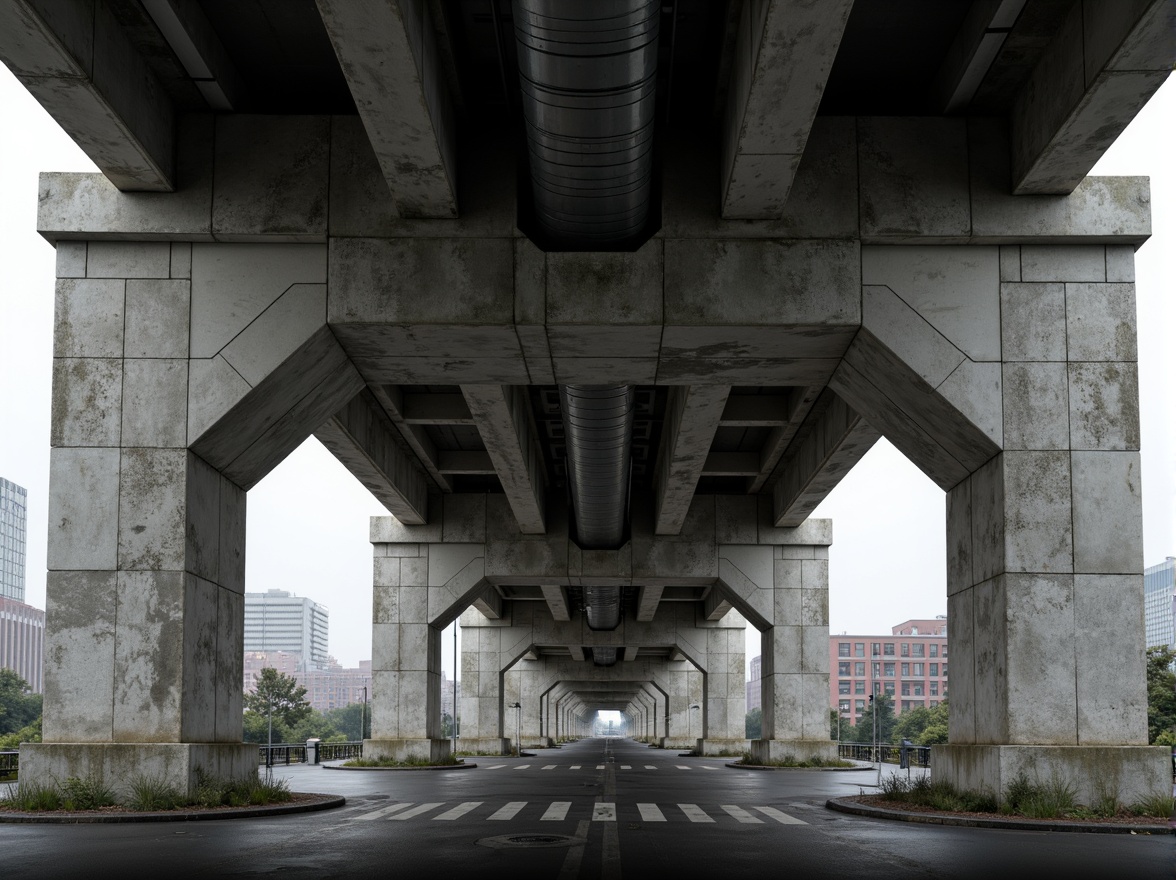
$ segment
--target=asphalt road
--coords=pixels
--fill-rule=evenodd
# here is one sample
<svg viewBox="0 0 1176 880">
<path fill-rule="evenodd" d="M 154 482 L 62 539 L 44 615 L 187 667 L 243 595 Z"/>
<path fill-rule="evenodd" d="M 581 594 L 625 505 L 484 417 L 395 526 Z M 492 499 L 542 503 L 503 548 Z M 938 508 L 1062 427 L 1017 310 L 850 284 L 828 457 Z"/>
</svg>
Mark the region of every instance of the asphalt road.
<svg viewBox="0 0 1176 880">
<path fill-rule="evenodd" d="M 1060 833 L 950 828 L 870 820 L 825 810 L 826 797 L 858 793 L 858 784 L 874 781 L 874 772 L 754 771 L 727 768 L 721 759 L 684 758 L 622 739 L 589 739 L 520 759 L 476 759 L 478 768 L 454 771 L 356 772 L 301 766 L 279 769 L 296 790 L 345 794 L 348 806 L 327 812 L 243 820 L 127 825 L 30 826 L 0 824 L 0 878 L 342 877 L 419 878 L 685 878 L 985 878 L 1176 878 L 1176 837 Z M 575 839 L 574 845 L 488 847 L 494 838 L 522 838 L 522 844 L 549 837 Z"/>
</svg>

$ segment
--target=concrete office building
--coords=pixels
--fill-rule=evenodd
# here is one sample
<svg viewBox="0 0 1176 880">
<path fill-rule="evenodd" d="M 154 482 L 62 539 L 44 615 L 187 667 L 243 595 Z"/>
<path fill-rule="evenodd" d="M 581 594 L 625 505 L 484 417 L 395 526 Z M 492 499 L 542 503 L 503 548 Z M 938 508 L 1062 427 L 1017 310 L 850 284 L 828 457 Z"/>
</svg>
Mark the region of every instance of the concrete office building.
<svg viewBox="0 0 1176 880">
<path fill-rule="evenodd" d="M 120 766 L 192 783 L 197 766 L 218 774 L 255 772 L 257 752 L 240 743 L 246 492 L 313 433 L 389 510 L 373 524 L 373 755 L 440 757 L 440 631 L 456 619 L 463 625 L 462 731 L 502 748 L 508 704 L 520 701 L 523 736 L 554 739 L 586 729 L 598 710 L 623 711 L 637 736 L 770 757 L 829 755 L 828 569 L 833 526 L 809 514 L 882 434 L 945 492 L 953 675 L 950 745 L 935 747 L 932 773 L 961 787 L 999 789 L 1026 767 L 1071 777 L 1083 800 L 1111 774 L 1127 802 L 1171 782 L 1167 755 L 1146 745 L 1134 250 L 1150 236 L 1148 181 L 1085 176 L 1173 68 L 1171 3 L 981 3 L 629 0 L 605 23 L 537 0 L 482 6 L 401 0 L 290 0 L 260 28 L 246 4 L 127 3 L 75 17 L 42 0 L 2 0 L 0 56 L 102 171 L 42 176 L 36 222 L 57 253 L 44 742 L 22 754 L 22 775 L 35 781 Z M 763 738 L 744 740 L 746 625 L 761 630 Z"/>
<path fill-rule="evenodd" d="M 829 639 L 830 687 L 830 706 L 838 709 L 844 719 L 856 724 L 867 707 L 869 693 L 883 693 L 892 697 L 895 712 L 900 713 L 916 707 L 934 707 L 947 697 L 948 677 L 948 646 L 946 617 L 910 621 L 895 626 L 888 635 L 831 635 Z"/>
<path fill-rule="evenodd" d="M 1144 569 L 1145 620 L 1145 644 L 1150 647 L 1163 645 L 1176 646 L 1176 557 L 1169 556 L 1164 562 Z"/>
<path fill-rule="evenodd" d="M 0 667 L 13 670 L 28 683 L 33 693 L 41 693 L 43 689 L 43 651 L 45 627 L 45 612 L 19 601 L 0 596 Z"/>
<path fill-rule="evenodd" d="M 23 602 L 25 595 L 26 552 L 27 542 L 27 489 L 0 477 L 0 597 Z"/>
<path fill-rule="evenodd" d="M 749 676 L 746 685 L 746 707 L 748 712 L 761 707 L 762 656 L 756 656 L 751 660 Z"/>
<path fill-rule="evenodd" d="M 306 698 L 312 707 L 320 712 L 370 700 L 372 679 L 371 661 L 360 661 L 357 668 L 344 668 L 330 657 L 324 669 L 302 671 L 295 675 L 299 683 L 307 688 Z"/>
<path fill-rule="evenodd" d="M 271 589 L 263 593 L 244 593 L 244 651 L 265 653 L 282 652 L 299 656 L 297 670 L 302 671 L 325 668 L 328 660 L 329 609 L 307 598 L 299 597 L 287 591 Z"/>
</svg>

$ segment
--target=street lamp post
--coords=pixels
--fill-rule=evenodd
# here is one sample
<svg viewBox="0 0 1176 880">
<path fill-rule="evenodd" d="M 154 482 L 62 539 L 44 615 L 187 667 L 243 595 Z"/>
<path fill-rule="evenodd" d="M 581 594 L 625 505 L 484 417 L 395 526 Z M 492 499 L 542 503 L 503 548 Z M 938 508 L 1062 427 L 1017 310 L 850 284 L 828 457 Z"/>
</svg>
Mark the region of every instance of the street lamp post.
<svg viewBox="0 0 1176 880">
<path fill-rule="evenodd" d="M 368 686 L 363 686 L 362 688 L 364 696 L 363 702 L 361 705 L 361 722 L 359 730 L 359 737 L 361 744 L 365 737 L 366 719 L 366 708 L 368 700 Z"/>
<path fill-rule="evenodd" d="M 521 742 L 521 704 L 518 702 L 514 702 L 508 707 L 516 709 L 516 751 L 519 757 L 522 757 Z"/>
</svg>

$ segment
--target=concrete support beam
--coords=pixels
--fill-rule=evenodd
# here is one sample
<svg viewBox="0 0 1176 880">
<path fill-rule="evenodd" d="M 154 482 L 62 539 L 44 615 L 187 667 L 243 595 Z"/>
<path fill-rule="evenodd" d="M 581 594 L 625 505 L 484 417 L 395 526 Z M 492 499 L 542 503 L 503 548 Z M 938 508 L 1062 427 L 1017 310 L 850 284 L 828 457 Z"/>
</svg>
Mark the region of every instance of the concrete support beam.
<svg viewBox="0 0 1176 880">
<path fill-rule="evenodd" d="M 495 468 L 516 519 L 523 534 L 541 534 L 546 531 L 545 512 L 545 475 L 541 452 L 534 435 L 526 389 L 519 386 L 487 385 L 463 385 L 462 392 Z"/>
<path fill-rule="evenodd" d="M 711 589 L 707 594 L 703 602 L 703 618 L 709 621 L 717 621 L 722 619 L 732 608 L 731 604 L 720 590 L 715 589 Z"/>
<path fill-rule="evenodd" d="M 799 0 L 767 0 L 757 3 L 744 3 L 739 25 L 723 126 L 721 168 L 721 215 L 726 219 L 776 219 L 782 215 L 852 4 L 852 0 L 827 0 L 818 4 Z"/>
<path fill-rule="evenodd" d="M 676 386 L 670 390 L 654 481 L 655 534 L 677 534 L 681 531 L 698 480 L 701 475 L 730 390 L 729 386 Z"/>
<path fill-rule="evenodd" d="M 503 601 L 497 589 L 488 586 L 473 602 L 473 606 L 488 619 L 497 620 L 502 618 L 503 608 Z"/>
<path fill-rule="evenodd" d="M 583 646 L 575 645 L 570 645 L 568 648 L 572 660 L 578 662 L 584 662 L 586 658 L 585 652 Z"/>
<path fill-rule="evenodd" d="M 636 619 L 640 622 L 648 622 L 653 620 L 658 608 L 664 588 L 659 585 L 643 585 L 639 587 Z"/>
<path fill-rule="evenodd" d="M 395 429 L 376 399 L 365 389 L 315 432 L 316 437 L 397 519 L 407 524 L 420 525 L 427 522 L 428 489 L 425 477 L 417 465 L 402 451 L 394 438 Z"/>
<path fill-rule="evenodd" d="M 441 474 L 446 477 L 457 475 L 495 475 L 496 471 L 492 460 L 487 452 L 479 450 L 439 450 L 437 454 L 436 465 Z"/>
<path fill-rule="evenodd" d="M 175 121 L 173 107 L 144 58 L 139 54 L 105 3 L 60 3 L 49 0 L 5 0 L 0 3 L 0 58 L 38 101 L 119 190 L 166 192 L 175 189 Z"/>
<path fill-rule="evenodd" d="M 544 598 L 554 620 L 565 622 L 570 621 L 570 611 L 566 587 L 559 585 L 546 585 L 541 587 Z"/>
<path fill-rule="evenodd" d="M 456 153 L 453 110 L 444 75 L 440 68 L 436 29 L 431 4 L 423 0 L 315 0 L 400 217 L 407 218 L 456 218 Z"/>
<path fill-rule="evenodd" d="M 1060 29 L 1017 98 L 1010 114 L 1012 141 L 1012 189 L 1015 194 L 1070 194 L 1171 72 L 1176 61 L 1176 3 L 1171 0 L 1132 0 L 1117 3 L 1075 2 Z"/>
<path fill-rule="evenodd" d="M 936 76 L 935 87 L 940 105 L 945 113 L 952 113 L 966 109 L 1005 42 L 1009 32 L 1028 0 L 982 0 L 972 4 Z"/>
<path fill-rule="evenodd" d="M 404 421 L 411 425 L 475 425 L 474 419 L 464 396 L 459 393 L 409 393 L 403 395 Z"/>
<path fill-rule="evenodd" d="M 881 437 L 881 433 L 870 425 L 832 391 L 826 390 L 822 394 L 793 445 L 784 456 L 779 476 L 773 488 L 773 514 L 776 527 L 798 527 L 852 468 Z"/>
<path fill-rule="evenodd" d="M 787 396 L 777 396 L 764 407 L 777 422 L 771 423 L 771 431 L 760 452 L 758 473 L 748 481 L 748 493 L 757 493 L 765 486 L 776 469 L 781 459 L 822 390 L 821 386 L 805 386 L 791 389 Z"/>
<path fill-rule="evenodd" d="M 407 446 L 415 453 L 421 465 L 443 492 L 449 492 L 453 490 L 446 476 L 441 469 L 443 463 L 441 454 L 423 427 L 418 424 L 411 424 L 407 421 L 405 397 L 398 385 L 369 385 L 369 390 L 382 406 L 389 418 L 398 430 Z"/>
<path fill-rule="evenodd" d="M 142 0 L 143 6 L 161 32 L 195 86 L 212 110 L 224 112 L 240 106 L 244 89 L 234 64 L 200 6 L 198 0 Z"/>
</svg>

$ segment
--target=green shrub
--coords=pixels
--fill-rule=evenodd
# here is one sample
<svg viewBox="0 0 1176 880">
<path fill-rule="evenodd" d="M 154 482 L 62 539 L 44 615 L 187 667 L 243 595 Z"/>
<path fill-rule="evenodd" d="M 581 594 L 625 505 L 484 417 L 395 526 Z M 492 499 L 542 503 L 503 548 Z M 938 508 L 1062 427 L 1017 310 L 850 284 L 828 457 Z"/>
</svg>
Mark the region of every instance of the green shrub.
<svg viewBox="0 0 1176 880">
<path fill-rule="evenodd" d="M 208 776 L 198 768 L 196 793 L 191 803 L 198 806 L 211 807 L 227 806 L 238 807 L 290 801 L 289 783 L 285 780 L 265 781 L 256 776 L 252 776 L 234 780 Z"/>
<path fill-rule="evenodd" d="M 91 810 L 114 805 L 118 802 L 113 792 L 97 775 L 91 775 L 85 778 L 69 777 L 60 786 L 63 810 Z"/>
<path fill-rule="evenodd" d="M 61 793 L 55 784 L 44 784 L 28 780 L 16 784 L 6 786 L 7 790 L 0 798 L 0 803 L 12 809 L 28 812 L 55 810 L 61 809 L 62 803 Z"/>
<path fill-rule="evenodd" d="M 136 775 L 130 782 L 130 791 L 126 806 L 135 811 L 169 811 L 185 804 L 187 798 L 177 787 L 169 783 L 161 776 Z"/>
<path fill-rule="evenodd" d="M 1165 793 L 1155 793 L 1132 804 L 1128 808 L 1129 812 L 1138 816 L 1169 818 L 1176 810 L 1176 799 Z"/>
<path fill-rule="evenodd" d="M 1069 816 L 1077 808 L 1076 789 L 1072 784 L 1054 778 L 1049 783 L 1033 786 L 1033 792 L 1020 806 L 1019 812 L 1029 818 L 1043 819 Z"/>
<path fill-rule="evenodd" d="M 343 766 L 354 767 L 419 767 L 455 765 L 462 762 L 456 755 L 450 755 L 439 761 L 431 761 L 427 759 L 414 757 L 403 760 L 397 760 L 390 758 L 358 758 L 346 761 Z"/>
</svg>

